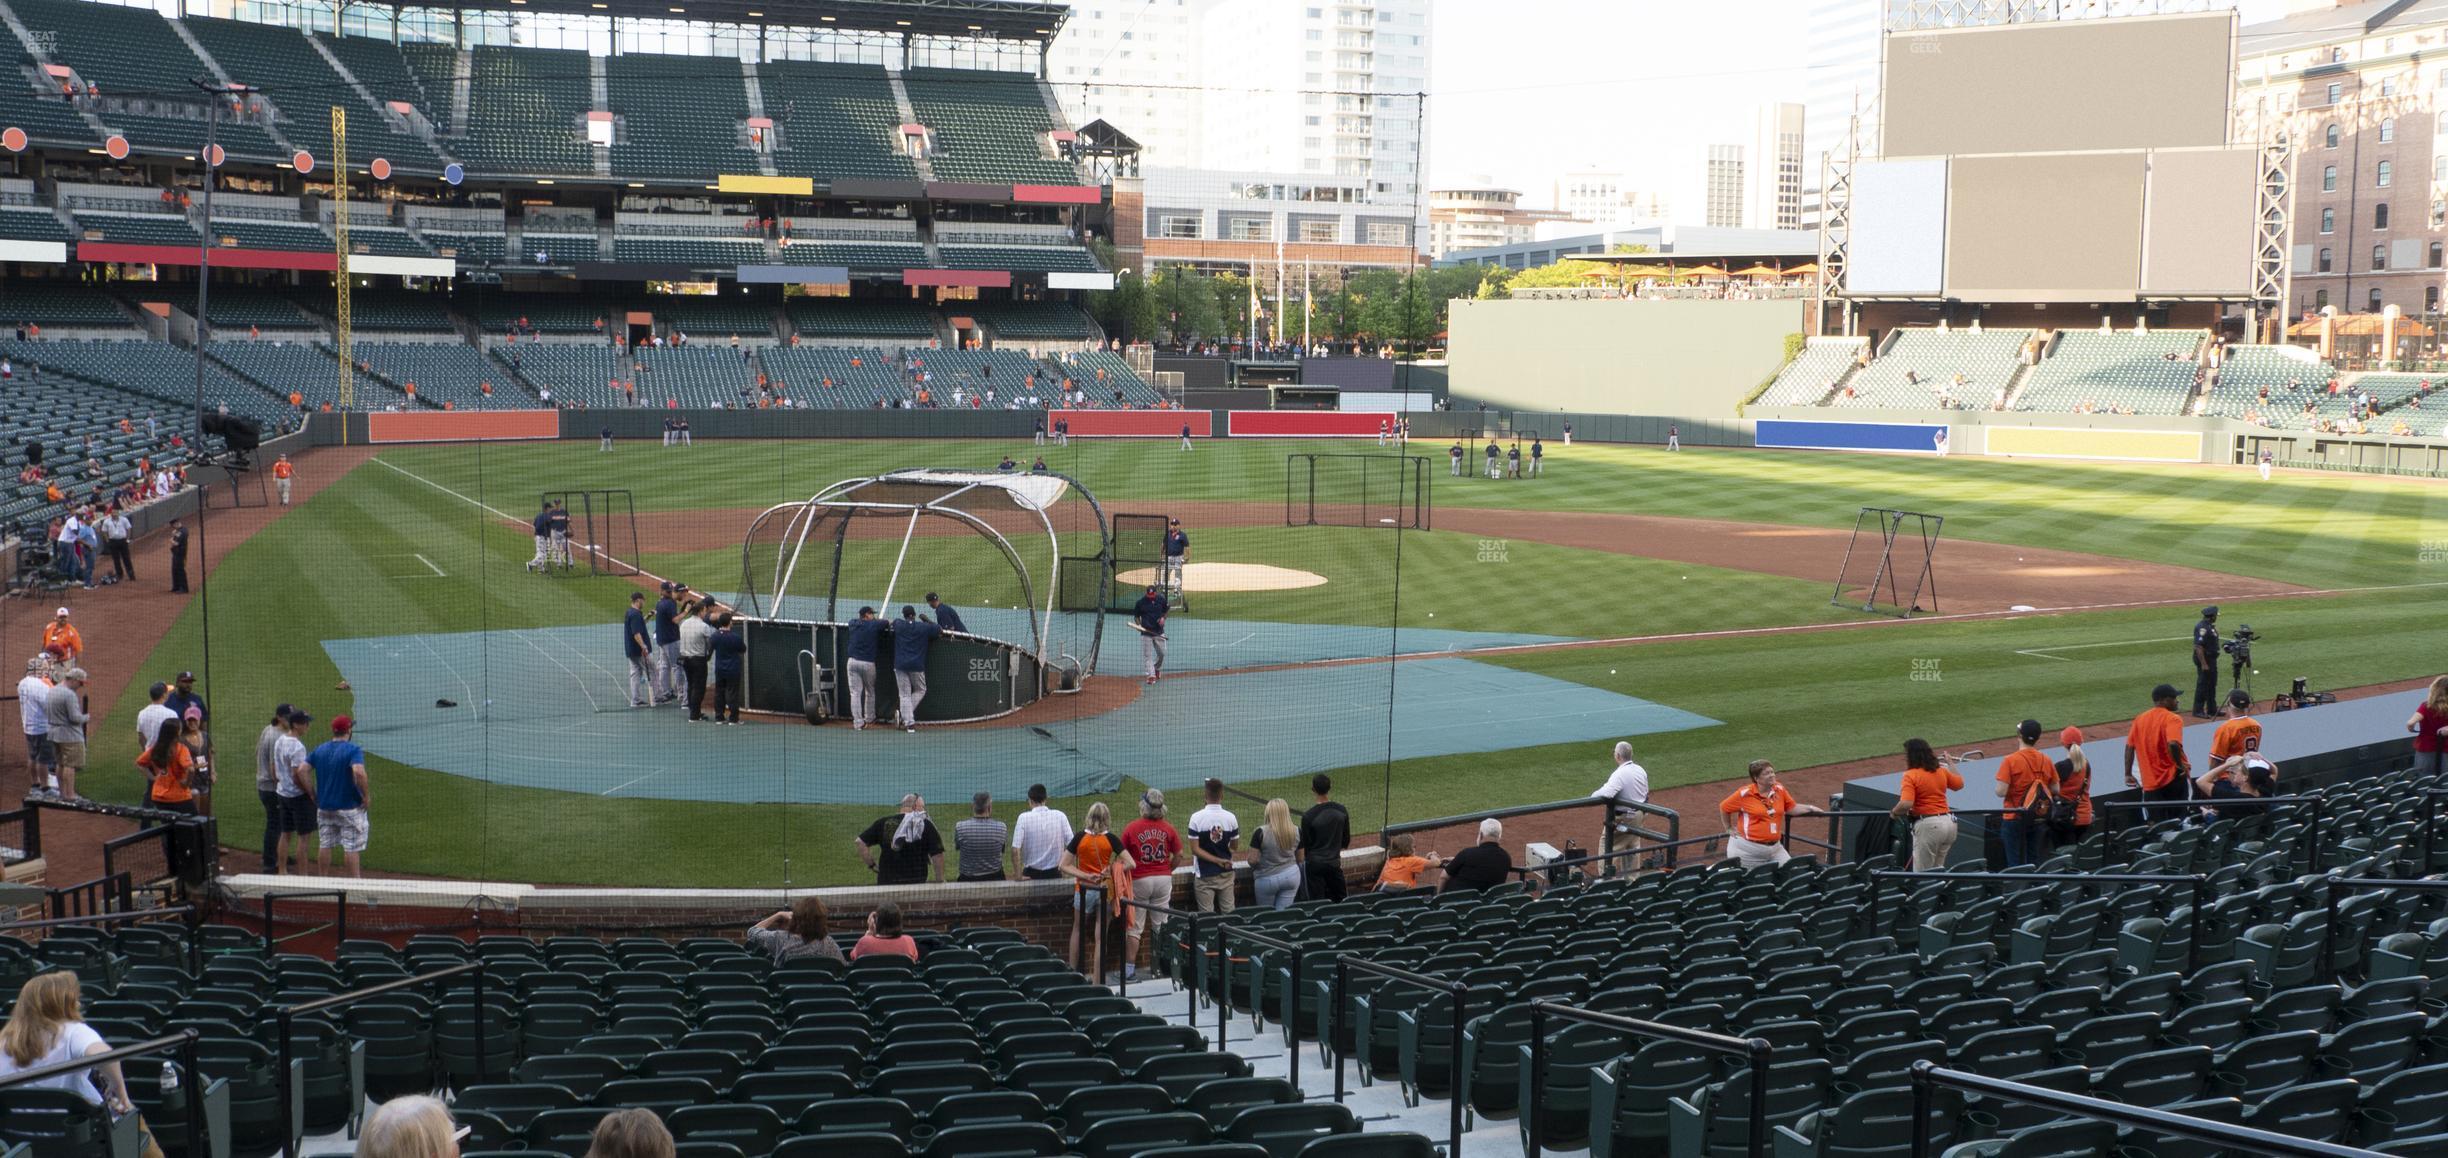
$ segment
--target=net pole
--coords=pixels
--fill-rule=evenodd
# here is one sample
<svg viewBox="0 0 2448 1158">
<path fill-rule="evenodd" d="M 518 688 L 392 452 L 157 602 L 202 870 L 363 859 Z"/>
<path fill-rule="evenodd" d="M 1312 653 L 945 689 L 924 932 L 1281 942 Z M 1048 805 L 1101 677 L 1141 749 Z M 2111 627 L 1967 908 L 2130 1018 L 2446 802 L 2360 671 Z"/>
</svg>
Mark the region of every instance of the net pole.
<svg viewBox="0 0 2448 1158">
<path fill-rule="evenodd" d="M 354 375 L 352 301 L 349 253 L 349 219 L 351 186 L 347 166 L 347 121 L 345 107 L 332 105 L 330 111 L 334 174 L 335 226 L 335 320 L 336 362 L 338 378 L 338 408 L 344 413 L 353 408 Z"/>
</svg>

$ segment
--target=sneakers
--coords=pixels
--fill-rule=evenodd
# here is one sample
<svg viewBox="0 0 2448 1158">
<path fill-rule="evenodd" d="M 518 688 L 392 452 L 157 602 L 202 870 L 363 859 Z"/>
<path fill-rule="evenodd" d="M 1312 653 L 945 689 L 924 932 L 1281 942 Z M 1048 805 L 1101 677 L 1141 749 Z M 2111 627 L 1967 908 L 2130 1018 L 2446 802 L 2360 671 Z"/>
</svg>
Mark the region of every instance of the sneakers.
<svg viewBox="0 0 2448 1158">
<path fill-rule="evenodd" d="M 1135 963 L 1125 963 L 1123 967 L 1123 979 L 1125 983 L 1135 980 L 1136 976 L 1136 968 Z"/>
<path fill-rule="evenodd" d="M 916 729 L 913 723 L 903 725 L 904 733 L 913 735 L 916 734 Z"/>
</svg>

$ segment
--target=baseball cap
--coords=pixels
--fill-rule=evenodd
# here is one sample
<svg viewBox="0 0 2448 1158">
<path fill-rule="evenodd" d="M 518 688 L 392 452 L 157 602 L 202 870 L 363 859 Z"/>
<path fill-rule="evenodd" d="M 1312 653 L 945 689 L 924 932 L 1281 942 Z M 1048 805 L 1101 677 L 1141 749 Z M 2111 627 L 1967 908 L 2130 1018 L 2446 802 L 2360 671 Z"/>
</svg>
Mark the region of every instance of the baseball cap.
<svg viewBox="0 0 2448 1158">
<path fill-rule="evenodd" d="M 2250 695 L 2241 689 L 2233 689 L 2228 696 L 2228 702 L 2235 707 L 2248 707 L 2252 701 Z"/>
<path fill-rule="evenodd" d="M 61 674 L 62 680 L 83 680 L 88 678 L 85 670 L 80 667 L 71 667 Z"/>
<path fill-rule="evenodd" d="M 938 593 L 929 591 L 925 596 L 925 600 L 931 604 L 939 601 Z"/>
<path fill-rule="evenodd" d="M 185 710 L 183 714 L 183 719 L 192 720 L 200 720 L 202 716 L 201 708 L 190 704 Z"/>
<path fill-rule="evenodd" d="M 57 609 L 55 613 L 55 617 L 68 617 L 72 614 L 69 608 L 62 606 Z"/>
<path fill-rule="evenodd" d="M 180 671 L 176 677 L 176 681 L 182 683 L 194 681 L 196 677 L 194 672 L 190 671 Z"/>
<path fill-rule="evenodd" d="M 2068 725 L 2061 733 L 2059 738 L 2062 747 L 2072 747 L 2083 742 L 2083 735 L 2080 727 Z"/>
<path fill-rule="evenodd" d="M 2202 616 L 2206 618 L 2215 618 L 2219 613 L 2219 608 L 2215 605 L 2211 605 L 2203 608 L 2201 612 Z"/>
<path fill-rule="evenodd" d="M 291 711 L 288 717 L 291 723 L 301 725 L 313 722 L 313 717 L 309 712 L 300 709 Z"/>
<path fill-rule="evenodd" d="M 353 728 L 353 717 L 343 714 L 334 717 L 330 724 L 332 731 L 336 734 L 346 733 Z"/>
<path fill-rule="evenodd" d="M 2018 730 L 2020 737 L 2027 742 L 2037 742 L 2042 732 L 2042 727 L 2038 720 L 2027 718 L 2020 723 Z"/>
<path fill-rule="evenodd" d="M 659 589 L 665 592 L 670 592 L 673 588 L 673 584 L 669 581 L 662 581 L 659 585 Z"/>
<path fill-rule="evenodd" d="M 2178 689 L 2172 684 L 2162 683 L 2155 686 L 2150 696 L 2154 700 L 2177 697 L 2179 693 Z"/>
<path fill-rule="evenodd" d="M 286 720 L 296 715 L 298 710 L 292 705 L 285 702 L 276 706 L 274 713 L 275 718 Z"/>
</svg>

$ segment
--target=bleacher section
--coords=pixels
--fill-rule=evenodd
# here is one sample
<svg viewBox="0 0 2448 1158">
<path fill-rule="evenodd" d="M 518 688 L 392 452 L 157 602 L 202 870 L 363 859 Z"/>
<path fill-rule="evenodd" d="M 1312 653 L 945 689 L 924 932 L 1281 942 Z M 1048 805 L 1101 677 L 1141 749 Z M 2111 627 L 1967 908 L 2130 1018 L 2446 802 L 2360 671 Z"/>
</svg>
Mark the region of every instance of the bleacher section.
<svg viewBox="0 0 2448 1158">
<path fill-rule="evenodd" d="M 2021 352 L 2033 331 L 2021 329 L 1949 330 L 1909 328 L 1897 330 L 1890 347 L 1846 384 L 1851 396 L 1832 399 L 1834 405 L 1866 407 L 1927 409 L 1937 407 L 1950 395 L 1957 407 L 1976 409 L 1988 407 L 1996 390 L 2005 387 L 2018 366 Z M 1958 373 L 1966 379 L 1959 385 L 1952 380 Z"/>
<path fill-rule="evenodd" d="M 999 303 L 971 302 L 949 307 L 953 313 L 971 317 L 989 329 L 996 338 L 1008 340 L 1078 340 L 1092 337 L 1095 332 L 1093 324 L 1086 314 L 1073 305 L 1059 302 L 1017 302 Z"/>
<path fill-rule="evenodd" d="M 393 226 L 370 226 L 351 223 L 349 240 L 351 253 L 383 256 L 434 257 L 434 253 L 422 244 L 404 228 Z"/>
<path fill-rule="evenodd" d="M 2205 400 L 2201 412 L 2205 416 L 2239 418 L 2256 413 L 2273 419 L 2300 413 L 2304 403 L 2323 391 L 2335 372 L 2308 350 L 2290 346 L 2239 345 L 2228 348 L 2219 367 L 2217 384 Z M 2262 390 L 2269 392 L 2269 404 L 2258 401 Z"/>
<path fill-rule="evenodd" d="M 352 347 L 357 359 L 368 369 L 402 390 L 413 383 L 417 399 L 431 405 L 449 404 L 454 409 L 505 409 L 537 406 L 538 401 L 507 368 L 464 343 L 363 342 Z"/>
<path fill-rule="evenodd" d="M 583 135 L 583 119 L 592 106 L 589 58 L 583 51 L 482 45 L 470 49 L 472 68 L 466 136 L 452 145 L 463 159 L 490 172 L 512 174 L 592 174 L 593 150 Z"/>
<path fill-rule="evenodd" d="M 1853 370 L 1867 344 L 1867 339 L 1855 337 L 1815 337 L 1807 340 L 1802 350 L 1779 373 L 1776 379 L 1759 399 L 1759 404 L 1777 406 L 1805 406 L 1822 404 L 1843 375 Z"/>
<path fill-rule="evenodd" d="M 409 333 L 455 333 L 456 327 L 448 312 L 448 299 L 438 293 L 360 288 L 351 293 L 352 328 L 358 332 Z M 300 291 L 291 299 L 327 326 L 331 324 L 337 307 L 334 293 L 328 287 Z"/>
<path fill-rule="evenodd" d="M 296 392 L 310 410 L 338 404 L 338 373 L 332 350 L 318 343 L 258 341 L 215 341 L 209 346 L 212 359 L 232 372 L 258 384 L 279 399 Z M 353 387 L 358 409 L 379 409 L 406 401 L 397 393 L 360 374 Z"/>
<path fill-rule="evenodd" d="M 329 253 L 335 250 L 335 240 L 320 227 L 296 221 L 240 220 L 215 219 L 207 224 L 217 246 L 273 251 Z"/>
<path fill-rule="evenodd" d="M 279 294 L 217 285 L 207 300 L 211 326 L 222 329 L 256 327 L 264 329 L 295 330 L 311 328 L 317 324 L 301 313 L 292 301 Z"/>
<path fill-rule="evenodd" d="M 1152 406 L 1162 401 L 1162 396 L 1149 384 L 1119 355 L 1111 351 L 1098 349 L 1073 352 L 1052 360 L 1055 372 L 1071 379 L 1076 388 L 1085 392 L 1089 402 L 1100 406 L 1111 405 L 1118 390 L 1125 405 Z"/>
<path fill-rule="evenodd" d="M 1036 79 L 1027 73 L 944 69 L 908 69 L 901 76 L 916 120 L 928 128 L 934 143 L 928 162 L 938 180 L 1007 183 L 1078 184 L 1080 177 L 1072 165 L 1045 157 L 1042 143 L 1055 127 Z"/>
<path fill-rule="evenodd" d="M 522 317 L 533 330 L 547 334 L 603 334 L 603 325 L 611 325 L 621 317 L 622 311 L 607 300 L 577 295 L 495 295 L 483 297 L 476 316 L 485 333 L 506 333 Z"/>
<path fill-rule="evenodd" d="M 78 283 L 12 282 L 4 299 L 0 299 L 0 328 L 13 329 L 29 324 L 55 331 L 69 329 L 127 329 L 133 320 L 106 291 Z"/>
<path fill-rule="evenodd" d="M 729 272 L 741 265 L 763 264 L 767 253 L 762 241 L 685 237 L 641 237 L 622 234 L 614 238 L 614 260 L 618 262 L 685 265 L 693 269 Z"/>
<path fill-rule="evenodd" d="M 2177 415 L 2185 412 L 2196 390 L 2197 355 L 2206 337 L 2202 331 L 2107 332 L 2070 329 L 2061 332 L 2029 377 L 2013 407 L 2018 410 L 2053 412 L 2130 412 L 2136 414 Z"/>
<path fill-rule="evenodd" d="M 14 125 L 25 130 L 32 144 L 81 149 L 95 145 L 102 137 L 56 90 L 37 92 L 29 89 L 21 69 L 37 68 L 35 60 L 13 35 L 0 36 L 0 58 L 14 62 L 0 72 L 0 125 Z"/>
<path fill-rule="evenodd" d="M 400 61 L 416 82 L 416 89 L 426 98 L 422 108 L 430 121 L 440 128 L 447 129 L 452 121 L 454 77 L 460 50 L 448 43 L 403 42 L 396 47 Z M 370 86 L 375 82 L 363 73 L 356 72 L 355 58 L 342 56 L 360 80 Z M 374 90 L 388 99 L 401 99 L 378 89 Z M 368 50 L 358 49 L 360 55 L 376 55 Z"/>
<path fill-rule="evenodd" d="M 335 37 L 318 31 L 310 35 L 328 49 L 367 91 L 381 101 L 404 101 L 417 108 L 429 123 L 438 128 L 447 128 L 447 118 L 440 114 L 441 102 L 448 97 L 447 89 L 439 93 L 430 92 L 410 68 L 403 49 L 384 38 L 360 36 Z M 448 53 L 452 51 L 448 46 L 412 45 L 409 50 Z M 352 140 L 356 131 L 352 122 Z"/>
<path fill-rule="evenodd" d="M 612 381 L 635 382 L 638 405 L 659 407 L 675 397 L 683 408 L 734 407 L 751 404 L 756 371 L 729 347 L 713 345 L 620 351 L 603 344 L 542 344 L 518 347 L 519 377 L 531 386 L 551 389 L 555 401 L 607 407 L 629 405 L 626 396 L 613 390 Z"/>
<path fill-rule="evenodd" d="M 0 239 L 72 243 L 76 238 L 50 209 L 43 207 L 12 206 L 0 206 Z"/>
<path fill-rule="evenodd" d="M 896 133 L 901 121 L 887 75 L 881 66 L 769 60 L 758 65 L 762 107 L 781 133 L 774 164 L 780 174 L 820 179 L 849 178 L 914 182 L 919 179 L 914 163 L 900 153 Z"/>
<path fill-rule="evenodd" d="M 236 82 L 268 88 L 281 116 L 278 127 L 288 142 L 327 162 L 333 156 L 330 107 L 338 102 L 347 110 L 350 152 L 358 164 L 378 155 L 405 169 L 422 173 L 439 173 L 442 162 L 421 138 L 393 130 L 377 111 L 357 100 L 325 58 L 301 31 L 246 21 L 188 17 L 182 21 L 194 37 Z"/>
<path fill-rule="evenodd" d="M 733 76 L 725 58 L 624 54 L 605 59 L 607 110 L 620 115 L 622 135 L 610 149 L 613 171 L 624 176 L 673 178 L 703 184 L 722 173 L 758 173 L 757 156 L 739 143 L 740 130 L 749 113 L 743 75 Z"/>
<path fill-rule="evenodd" d="M 155 448 L 143 433 L 142 419 L 150 412 L 176 416 L 183 412 L 159 401 L 99 382 L 69 376 L 71 356 L 53 361 L 51 353 L 74 343 L 13 341 L 0 336 L 0 357 L 11 361 L 15 374 L 7 385 L 9 404 L 0 421 L 0 439 L 18 447 L 35 440 L 56 448 L 76 448 L 73 459 L 63 450 L 55 461 L 63 490 L 77 500 L 89 497 L 96 484 L 112 489 L 134 478 L 140 458 L 164 467 L 176 467 L 186 460 L 183 452 Z M 0 529 L 25 521 L 38 523 L 57 512 L 46 500 L 43 483 L 19 483 L 13 475 L 0 480 Z M 85 472 L 86 457 L 101 460 L 106 473 L 99 481 Z M 115 427 L 122 418 L 131 422 L 134 431 L 124 434 Z M 93 437 L 91 455 L 84 454 L 84 439 Z"/>
<path fill-rule="evenodd" d="M 904 377 L 883 350 L 866 347 L 781 347 L 764 350 L 759 357 L 775 390 L 794 400 L 812 407 L 828 409 L 854 409 L 872 407 L 881 401 L 905 397 Z"/>
<path fill-rule="evenodd" d="M 435 255 L 452 257 L 462 265 L 488 265 L 504 263 L 507 259 L 507 236 L 501 233 L 466 233 L 421 226 L 416 232 L 423 237 Z"/>
<path fill-rule="evenodd" d="M 928 308 L 915 302 L 821 297 L 795 297 L 786 300 L 785 308 L 792 330 L 803 337 L 823 339 L 892 339 L 921 342 L 937 336 Z"/>
<path fill-rule="evenodd" d="M 853 241 L 804 241 L 793 239 L 782 247 L 780 260 L 787 265 L 838 265 L 857 273 L 888 273 L 914 268 L 927 268 L 929 263 L 923 246 L 919 242 Z"/>
<path fill-rule="evenodd" d="M 126 244 L 198 247 L 202 240 L 186 217 L 171 214 L 78 211 L 72 216 L 84 239 Z"/>
<path fill-rule="evenodd" d="M 30 355 L 45 366 L 142 396 L 167 415 L 192 411 L 196 385 L 196 365 L 194 352 L 157 341 L 48 341 L 26 344 Z M 207 361 L 204 377 L 204 395 L 207 406 L 229 405 L 231 412 L 263 420 L 267 430 L 287 428 L 295 423 L 287 406 L 269 394 Z"/>
<path fill-rule="evenodd" d="M 940 245 L 939 249 L 943 267 L 955 269 L 993 269 L 1020 272 L 1099 272 L 1099 268 L 1088 250 L 1082 246 Z"/>
<path fill-rule="evenodd" d="M 513 265 L 538 264 L 548 266 L 569 266 L 602 260 L 599 239 L 593 235 L 544 234 L 530 232 L 522 234 L 518 253 L 507 258 L 507 263 Z M 536 260 L 541 254 L 543 261 Z"/>
<path fill-rule="evenodd" d="M 658 326 L 681 331 L 694 339 L 738 335 L 745 338 L 770 338 L 773 334 L 773 311 L 765 304 L 742 297 L 667 296 L 643 298 L 634 308 L 652 314 Z"/>
</svg>

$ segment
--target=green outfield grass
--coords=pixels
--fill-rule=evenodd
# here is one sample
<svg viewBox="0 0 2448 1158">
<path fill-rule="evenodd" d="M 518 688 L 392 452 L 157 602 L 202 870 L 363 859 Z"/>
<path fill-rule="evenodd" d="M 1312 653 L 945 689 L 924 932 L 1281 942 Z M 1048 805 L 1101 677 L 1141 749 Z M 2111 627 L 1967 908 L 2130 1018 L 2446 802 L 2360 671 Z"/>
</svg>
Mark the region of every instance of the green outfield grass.
<svg viewBox="0 0 2448 1158">
<path fill-rule="evenodd" d="M 477 504 L 523 515 L 541 490 L 628 486 L 643 511 L 757 507 L 801 497 L 840 478 L 910 464 L 968 466 L 1036 453 L 1027 443 L 707 443 L 684 451 L 630 443 L 603 455 L 590 443 L 396 448 L 337 482 L 236 550 L 212 577 L 212 681 L 226 789 L 217 801 L 227 844 L 251 847 L 261 819 L 246 780 L 252 737 L 275 701 L 298 701 L 324 719 L 350 706 L 322 639 L 613 622 L 630 588 L 618 580 L 545 582 L 523 573 L 531 539 Z M 1847 526 L 1857 505 L 1911 506 L 1948 514 L 1947 532 L 2334 586 L 2448 582 L 2448 563 L 2425 562 L 2423 544 L 2448 537 L 2448 489 L 2407 480 L 2292 475 L 2266 485 L 2245 471 L 1863 456 L 1550 446 L 1550 479 L 1518 483 L 1437 479 L 1438 505 L 1616 511 Z M 1894 753 L 1908 734 L 1950 744 L 2003 735 L 2025 714 L 2055 726 L 2131 715 L 2152 683 L 2182 675 L 2186 611 L 2102 612 L 1503 654 L 1487 662 L 1648 698 L 1725 722 L 1639 741 L 1658 787 L 1727 778 L 1760 756 L 1790 767 Z M 1398 537 L 1377 530 L 1199 529 L 1199 554 L 1317 570 L 1331 582 L 1308 591 L 1200 597 L 1200 616 L 1416 626 L 1605 637 L 1858 620 L 1827 606 L 1824 584 L 1512 540 L 1497 563 L 1468 535 L 1401 535 L 1399 602 L 1393 578 Z M 491 785 L 375 760 L 375 867 L 391 871 L 559 882 L 759 886 L 855 881 L 848 839 L 882 810 L 873 807 L 745 806 L 588 797 Z M 2435 674 L 2448 602 L 2419 589 L 2256 602 L 2227 616 L 2265 631 L 2263 688 L 2300 674 L 2322 688 Z M 1340 793 L 1365 825 L 1586 792 L 1606 770 L 1598 745 L 1543 745 L 1527 734 L 1510 750 L 1345 769 Z M 1048 460 L 1086 482 L 1111 509 L 1161 509 L 1167 501 L 1281 502 L 1285 453 L 1320 446 L 1217 442 L 1184 456 L 1169 442 L 1082 442 Z M 97 734 L 88 792 L 132 802 L 142 789 L 130 765 L 136 697 L 123 697 Z M 649 567 L 719 589 L 738 578 L 737 550 L 659 551 L 649 542 Z M 133 684 L 200 662 L 202 605 L 190 606 Z M 1298 800 L 1306 787 L 1251 768 L 1243 789 Z M 1156 737 L 1150 760 L 1168 743 L 1230 744 L 1229 736 Z M 504 745 L 550 742 L 509 724 L 495 727 Z M 2053 659 L 2020 652 L 2103 642 Z"/>
</svg>

